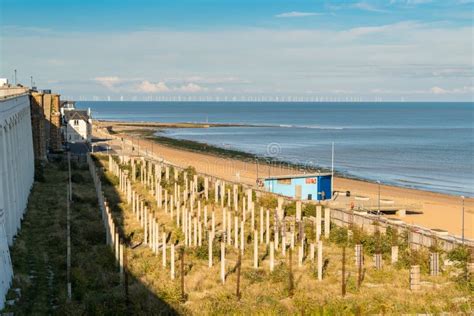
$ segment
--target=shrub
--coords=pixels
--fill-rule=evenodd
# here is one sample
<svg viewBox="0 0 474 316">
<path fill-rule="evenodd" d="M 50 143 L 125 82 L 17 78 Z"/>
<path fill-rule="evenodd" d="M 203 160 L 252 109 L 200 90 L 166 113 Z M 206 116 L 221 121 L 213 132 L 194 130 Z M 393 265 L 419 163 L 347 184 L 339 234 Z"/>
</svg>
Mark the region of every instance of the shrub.
<svg viewBox="0 0 474 316">
<path fill-rule="evenodd" d="M 40 161 L 36 160 L 35 162 L 35 166 L 34 181 L 41 182 L 45 182 L 46 180 L 46 179 L 44 175 L 44 167 L 42 163 Z"/>
<path fill-rule="evenodd" d="M 348 231 L 346 228 L 335 226 L 337 227 L 333 227 L 330 232 L 330 238 L 329 236 L 330 241 L 335 243 L 341 246 L 344 245 L 346 245 L 348 241 Z"/>
<path fill-rule="evenodd" d="M 265 270 L 259 269 L 250 269 L 252 270 L 245 271 L 243 274 L 244 279 L 249 281 L 250 283 L 251 284 L 263 282 L 266 275 L 266 274 Z"/>
<path fill-rule="evenodd" d="M 274 196 L 270 194 L 263 194 L 260 200 L 260 206 L 264 207 L 266 209 L 274 209 L 277 207 L 278 203 L 277 198 Z"/>
<path fill-rule="evenodd" d="M 86 182 L 84 177 L 79 173 L 73 173 L 71 176 L 71 180 L 74 184 L 75 183 L 81 184 Z"/>
<path fill-rule="evenodd" d="M 316 204 L 304 204 L 302 208 L 302 215 L 305 216 L 316 216 Z"/>
</svg>

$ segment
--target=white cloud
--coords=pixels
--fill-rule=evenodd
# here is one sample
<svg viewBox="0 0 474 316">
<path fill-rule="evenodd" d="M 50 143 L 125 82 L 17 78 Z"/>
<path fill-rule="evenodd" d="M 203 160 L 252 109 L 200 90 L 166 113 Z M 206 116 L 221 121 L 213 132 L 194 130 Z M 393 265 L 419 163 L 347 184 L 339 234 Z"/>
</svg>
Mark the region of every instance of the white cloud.
<svg viewBox="0 0 474 316">
<path fill-rule="evenodd" d="M 422 28 L 422 25 L 416 22 L 412 21 L 403 21 L 401 22 L 377 26 L 370 26 L 358 27 L 352 28 L 346 31 L 343 31 L 339 34 L 345 34 L 358 37 L 359 36 L 378 34 L 395 35 L 402 31 L 408 31 L 411 29 L 419 28 L 418 29 Z"/>
<path fill-rule="evenodd" d="M 390 4 L 399 4 L 412 5 L 416 5 L 430 3 L 433 1 L 431 0 L 390 0 Z"/>
<path fill-rule="evenodd" d="M 465 86 L 460 88 L 446 89 L 436 86 L 435 86 L 431 88 L 430 91 L 433 94 L 470 94 L 474 93 L 474 86 Z"/>
<path fill-rule="evenodd" d="M 447 92 L 448 91 L 444 89 L 436 86 L 430 89 L 430 92 L 434 94 L 446 94 Z"/>
<path fill-rule="evenodd" d="M 292 11 L 290 12 L 286 12 L 279 14 L 275 15 L 275 17 L 280 18 L 291 18 L 304 17 L 321 15 L 321 13 L 313 12 L 304 12 L 296 11 Z"/>
<path fill-rule="evenodd" d="M 27 69 L 30 74 L 37 74 L 35 80 L 39 88 L 51 88 L 68 95 L 134 95 L 158 93 L 164 91 L 169 94 L 184 95 L 189 91 L 199 89 L 189 83 L 199 86 L 202 93 L 212 94 L 217 92 L 216 87 L 222 87 L 228 95 L 240 95 L 248 93 L 299 95 L 316 89 L 315 95 L 345 90 L 370 94 L 371 89 L 392 90 L 394 97 L 403 91 L 412 92 L 420 99 L 437 99 L 470 100 L 468 89 L 452 87 L 470 87 L 474 70 L 472 62 L 472 42 L 465 39 L 472 37 L 473 27 L 437 23 L 423 24 L 412 20 L 393 24 L 364 26 L 341 30 L 324 28 L 312 29 L 276 29 L 253 28 L 183 31 L 158 29 L 132 32 L 96 32 L 92 33 L 58 32 L 44 36 L 31 35 L 18 37 L 7 33 L 2 37 L 2 73 L 13 73 L 13 69 Z M 53 67 L 43 61 L 54 58 L 65 62 L 63 67 Z M 435 94 L 429 89 L 434 86 L 454 93 Z M 39 47 L 33 55 L 23 47 Z M 29 76 L 25 73 L 23 82 L 29 82 Z M 68 50 L 58 50 L 57 47 L 68 47 Z M 48 83 L 52 78 L 58 83 Z M 83 47 L 95 47 L 85 51 Z"/>
<path fill-rule="evenodd" d="M 176 91 L 188 93 L 195 93 L 200 92 L 207 91 L 207 88 L 204 88 L 196 84 L 192 83 L 188 83 L 188 84 L 175 89 Z"/>
<path fill-rule="evenodd" d="M 137 91 L 139 92 L 150 93 L 169 92 L 170 90 L 167 85 L 163 82 L 161 82 L 153 83 L 147 80 L 144 80 L 136 86 Z"/>
<path fill-rule="evenodd" d="M 144 80 L 135 87 L 138 92 L 149 93 L 166 93 L 170 92 L 191 93 L 195 93 L 204 92 L 208 91 L 208 88 L 199 85 L 191 82 L 184 85 L 178 86 L 170 86 L 166 82 L 162 81 L 156 82 L 151 82 L 147 80 Z"/>
<path fill-rule="evenodd" d="M 445 95 L 449 94 L 453 95 L 468 94 L 472 94 L 474 91 L 474 86 L 466 86 L 459 88 L 448 89 L 442 88 L 438 86 L 434 86 L 428 89 L 409 89 L 405 90 L 387 89 L 380 88 L 372 89 L 369 92 L 372 94 L 379 94 L 402 95 L 424 95 L 428 94 L 441 95 Z"/>
<path fill-rule="evenodd" d="M 354 5 L 352 6 L 358 9 L 373 12 L 383 13 L 387 12 L 387 11 L 376 7 L 368 3 L 364 2 L 360 2 L 353 4 Z"/>
<path fill-rule="evenodd" d="M 198 83 L 211 84 L 233 83 L 252 83 L 248 80 L 240 79 L 240 78 L 232 76 L 218 77 L 207 77 L 199 76 L 193 75 L 195 76 L 191 76 L 181 79 L 182 81 Z"/>
<path fill-rule="evenodd" d="M 114 89 L 116 84 L 120 83 L 121 81 L 121 79 L 119 77 L 115 76 L 108 76 L 106 77 L 98 77 L 94 78 L 94 80 L 103 86 L 109 89 Z"/>
</svg>

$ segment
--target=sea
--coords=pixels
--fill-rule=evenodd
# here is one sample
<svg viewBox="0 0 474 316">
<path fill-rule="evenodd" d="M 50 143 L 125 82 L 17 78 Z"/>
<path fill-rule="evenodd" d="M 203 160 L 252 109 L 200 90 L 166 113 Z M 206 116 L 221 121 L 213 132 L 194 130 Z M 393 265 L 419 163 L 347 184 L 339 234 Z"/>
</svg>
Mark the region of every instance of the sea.
<svg viewBox="0 0 474 316">
<path fill-rule="evenodd" d="M 76 103 L 79 108 L 91 108 L 94 119 L 153 122 L 182 122 L 239 124 L 243 126 L 222 127 L 165 129 L 159 133 L 167 137 L 197 141 L 229 149 L 239 150 L 258 155 L 315 168 L 330 168 L 333 162 L 336 171 L 348 176 L 382 183 L 455 195 L 474 196 L 474 103 L 446 102 L 359 102 L 355 103 L 319 102 L 313 103 L 277 102 L 105 102 L 84 101 Z"/>
</svg>

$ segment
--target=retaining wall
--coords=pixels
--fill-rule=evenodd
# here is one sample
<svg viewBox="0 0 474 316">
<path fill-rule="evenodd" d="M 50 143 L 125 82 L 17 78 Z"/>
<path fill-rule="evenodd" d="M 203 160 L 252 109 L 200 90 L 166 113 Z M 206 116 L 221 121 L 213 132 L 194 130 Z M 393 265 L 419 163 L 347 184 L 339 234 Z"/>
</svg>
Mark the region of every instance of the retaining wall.
<svg viewBox="0 0 474 316">
<path fill-rule="evenodd" d="M 13 274 L 9 250 L 9 246 L 13 244 L 14 237 L 20 228 L 22 218 L 27 206 L 29 193 L 34 181 L 34 160 L 29 94 L 23 94 L 0 99 L 0 310 L 4 308 L 5 296 L 10 286 Z"/>
</svg>

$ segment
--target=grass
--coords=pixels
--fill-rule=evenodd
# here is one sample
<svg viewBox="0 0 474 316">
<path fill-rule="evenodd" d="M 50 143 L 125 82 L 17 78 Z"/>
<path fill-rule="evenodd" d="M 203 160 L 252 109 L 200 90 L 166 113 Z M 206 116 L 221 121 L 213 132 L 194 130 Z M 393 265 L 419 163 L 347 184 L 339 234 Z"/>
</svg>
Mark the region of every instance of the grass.
<svg viewBox="0 0 474 316">
<path fill-rule="evenodd" d="M 241 300 L 236 299 L 236 267 L 238 252 L 233 246 L 226 246 L 227 277 L 225 285 L 220 282 L 219 245 L 214 243 L 214 266 L 208 269 L 206 237 L 202 247 L 186 248 L 184 271 L 186 302 L 181 301 L 179 260 L 176 264 L 176 280 L 170 280 L 168 251 L 168 267 L 163 269 L 161 254 L 155 255 L 147 246 L 130 247 L 140 243 L 143 238 L 143 231 L 123 196 L 116 190 L 117 178 L 108 172 L 101 174 L 103 189 L 123 235 L 129 238 L 128 257 L 128 297 L 126 297 L 111 250 L 105 244 L 105 235 L 91 178 L 85 166 L 73 164 L 73 202 L 71 210 L 72 266 L 71 276 L 73 298 L 67 302 L 66 281 L 66 211 L 67 164 L 62 160 L 47 165 L 33 188 L 21 230 L 11 250 L 15 276 L 8 299 L 17 301 L 3 311 L 20 315 L 69 314 L 73 315 L 176 314 L 194 315 L 253 314 L 273 314 L 277 315 L 312 314 L 318 315 L 431 313 L 436 314 L 443 312 L 469 314 L 473 310 L 472 281 L 459 280 L 458 266 L 446 267 L 439 278 L 422 274 L 423 288 L 421 292 L 411 292 L 408 288 L 409 272 L 404 264 L 391 266 L 386 259 L 383 270 L 374 270 L 371 255 L 366 255 L 366 272 L 362 287 L 358 290 L 352 243 L 347 249 L 347 296 L 341 297 L 341 245 L 348 242 L 342 238 L 348 231 L 334 228 L 330 239 L 324 241 L 324 259 L 327 263 L 324 280 L 318 282 L 315 264 L 307 258 L 302 268 L 297 265 L 297 251 L 293 251 L 294 293 L 290 295 L 288 256 L 284 257 L 277 251 L 274 272 L 269 271 L 266 245 L 259 246 L 260 268 L 253 269 L 252 240 L 247 238 L 246 251 L 242 257 Z M 140 193 L 170 235 L 170 241 L 182 240 L 183 236 L 168 215 L 156 207 L 152 197 L 140 183 L 133 183 L 134 190 Z M 455 260 L 464 260 L 468 255 L 461 249 L 448 254 L 441 254 Z M 257 209 L 262 205 L 272 207 L 275 202 L 270 196 L 256 202 Z M 370 237 L 357 232 L 358 240 L 366 243 L 368 248 L 375 243 Z M 381 241 L 388 243 L 394 236 L 384 236 Z M 405 248 L 411 261 L 416 254 Z M 106 160 L 98 160 L 97 164 L 107 166 Z M 425 256 L 418 254 L 415 260 L 421 260 Z M 173 177 L 167 185 L 173 185 Z M 21 289 L 20 295 L 13 289 Z M 205 202 L 211 207 L 214 202 Z M 217 213 L 217 223 L 221 217 Z"/>
<path fill-rule="evenodd" d="M 71 208 L 71 233 L 72 265 L 71 269 L 72 301 L 67 301 L 66 272 L 66 209 L 67 165 L 63 160 L 48 164 L 44 169 L 41 182 L 35 182 L 29 200 L 27 212 L 22 223 L 22 228 L 11 250 L 11 254 L 14 272 L 14 282 L 7 298 L 17 300 L 13 306 L 7 306 L 4 311 L 20 315 L 68 314 L 73 315 L 127 314 L 123 291 L 112 252 L 105 244 L 105 233 L 99 211 L 95 191 L 87 166 L 73 164 L 73 202 Z M 17 295 L 13 289 L 21 289 L 21 296 Z"/>
<path fill-rule="evenodd" d="M 237 300 L 235 293 L 237 276 L 235 270 L 238 253 L 234 246 L 226 246 L 227 275 L 225 285 L 220 282 L 219 246 L 214 245 L 214 266 L 209 269 L 207 259 L 207 237 L 202 247 L 188 248 L 185 255 L 185 290 L 188 298 L 184 303 L 180 301 L 179 282 L 180 278 L 178 261 L 176 265 L 177 277 L 174 281 L 170 279 L 170 269 L 161 267 L 161 251 L 155 256 L 149 248 L 141 247 L 131 250 L 130 273 L 143 283 L 150 291 L 165 301 L 177 311 L 184 314 L 207 314 L 211 315 L 234 314 L 312 314 L 329 315 L 386 313 L 391 314 L 414 313 L 439 313 L 443 311 L 455 313 L 467 313 L 472 312 L 471 290 L 456 283 L 451 276 L 451 271 L 447 269 L 438 277 L 433 277 L 423 274 L 422 279 L 425 283 L 421 292 L 410 292 L 409 287 L 409 271 L 402 265 L 391 266 L 385 259 L 383 271 L 375 270 L 371 255 L 365 255 L 365 278 L 361 288 L 357 288 L 357 270 L 354 264 L 354 252 L 351 244 L 347 249 L 347 296 L 341 297 L 341 253 L 339 231 L 334 229 L 336 237 L 324 241 L 324 259 L 327 263 L 324 280 L 318 282 L 315 264 L 307 258 L 302 268 L 297 265 L 297 251 L 293 252 L 293 265 L 295 289 L 294 294 L 290 297 L 288 277 L 288 257 L 282 257 L 280 251 L 276 252 L 275 272 L 269 272 L 265 245 L 261 245 L 259 251 L 261 260 L 259 269 L 253 269 L 252 241 L 246 243 L 246 251 L 242 258 L 241 301 Z M 142 230 L 127 204 L 121 202 L 120 198 L 112 184 L 116 182 L 116 177 L 107 171 L 103 176 L 105 194 L 118 203 L 114 209 L 115 216 L 123 218 L 124 232 L 140 241 Z M 171 232 L 173 241 L 182 238 L 170 218 L 152 202 L 153 198 L 139 182 L 133 184 L 134 190 L 141 194 L 158 217 L 161 225 Z M 368 237 L 359 233 L 359 238 L 370 245 L 375 242 Z M 267 205 L 273 205 L 274 201 L 270 197 L 261 201 Z M 384 243 L 392 240 L 393 236 L 383 236 Z M 134 299 L 143 301 L 142 297 L 136 296 Z M 98 163 L 106 165 L 105 160 Z M 172 178 L 168 184 L 172 185 Z M 221 215 L 217 215 L 218 222 Z"/>
</svg>

